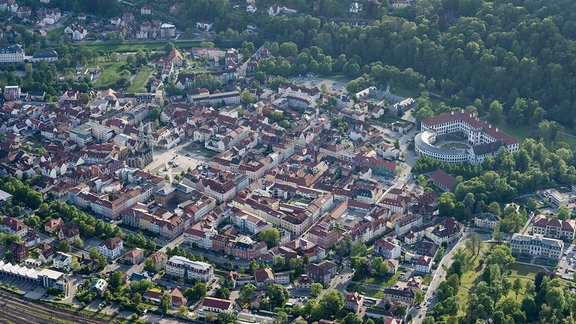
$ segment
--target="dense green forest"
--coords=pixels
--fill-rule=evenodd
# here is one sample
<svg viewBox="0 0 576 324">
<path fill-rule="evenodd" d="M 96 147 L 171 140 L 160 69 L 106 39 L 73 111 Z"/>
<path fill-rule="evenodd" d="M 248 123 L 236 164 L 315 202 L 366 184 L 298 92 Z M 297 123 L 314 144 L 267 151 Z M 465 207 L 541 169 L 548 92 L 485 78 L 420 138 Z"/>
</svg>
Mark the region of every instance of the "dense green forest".
<svg viewBox="0 0 576 324">
<path fill-rule="evenodd" d="M 292 18 L 270 17 L 263 20 L 260 36 L 264 39 L 280 42 L 290 41 L 302 48 L 317 46 L 328 56 L 337 57 L 343 54 L 348 60 L 353 59 L 360 67 L 358 73 L 371 71 L 370 65 L 375 62 L 396 67 L 402 70 L 410 68 L 426 77 L 426 88 L 430 91 L 438 92 L 452 99 L 451 104 L 464 106 L 472 102 L 474 98 L 483 98 L 486 103 L 496 99 L 503 103 L 506 112 L 518 98 L 530 98 L 536 100 L 547 111 L 548 117 L 566 125 L 572 126 L 576 117 L 574 88 L 576 67 L 575 24 L 575 2 L 564 0 L 551 2 L 538 0 L 510 1 L 450 0 L 440 3 L 433 1 L 419 1 L 417 6 L 385 16 L 370 27 L 351 27 L 345 23 L 335 24 L 319 18 L 302 17 Z"/>
</svg>

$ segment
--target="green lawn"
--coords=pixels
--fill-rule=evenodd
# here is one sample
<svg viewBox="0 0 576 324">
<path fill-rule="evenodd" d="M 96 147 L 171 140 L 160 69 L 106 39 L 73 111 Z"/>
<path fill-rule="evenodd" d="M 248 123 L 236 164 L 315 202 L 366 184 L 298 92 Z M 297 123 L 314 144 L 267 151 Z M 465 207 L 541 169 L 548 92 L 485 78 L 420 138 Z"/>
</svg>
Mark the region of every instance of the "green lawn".
<svg viewBox="0 0 576 324">
<path fill-rule="evenodd" d="M 346 290 L 349 292 L 357 292 L 365 295 L 370 297 L 379 298 L 383 298 L 384 296 L 384 292 L 377 289 L 374 289 L 363 286 L 359 284 L 352 283 L 347 286 Z"/>
<path fill-rule="evenodd" d="M 104 88 L 109 87 L 114 83 L 115 83 L 123 69 L 125 62 L 108 62 L 100 65 L 101 73 L 94 85 L 95 88 Z"/>
<path fill-rule="evenodd" d="M 135 42 L 129 42 L 131 43 L 117 44 L 104 43 L 102 44 L 90 44 L 74 43 L 69 46 L 84 46 L 94 51 L 101 50 L 105 52 L 135 52 L 139 50 L 143 50 L 157 51 L 155 50 L 163 51 L 165 46 L 166 46 L 167 42 L 143 42 L 139 43 Z M 182 48 L 195 47 L 200 45 L 201 41 L 186 41 L 184 42 L 173 42 L 178 48 Z"/>
<path fill-rule="evenodd" d="M 398 276 L 394 275 L 388 278 L 373 277 L 369 277 L 362 279 L 362 282 L 368 284 L 380 285 L 386 287 L 393 287 L 398 280 Z"/>
<path fill-rule="evenodd" d="M 505 118 L 502 118 L 498 123 L 492 123 L 492 125 L 512 136 L 521 142 L 526 138 L 534 137 L 537 127 L 524 125 L 520 126 L 512 126 L 506 123 Z M 576 147 L 576 136 L 572 136 L 568 135 L 573 133 L 559 124 L 559 131 L 557 137 L 557 141 L 563 141 L 572 147 Z"/>
<path fill-rule="evenodd" d="M 344 75 L 338 74 L 336 75 L 335 75 L 324 77 L 323 78 L 337 82 L 346 83 L 348 83 L 352 79 Z"/>
<path fill-rule="evenodd" d="M 465 316 L 465 311 L 467 304 L 470 291 L 476 284 L 478 279 L 482 274 L 482 266 L 480 266 L 480 260 L 482 260 L 482 257 L 477 255 L 473 256 L 467 250 L 469 264 L 464 267 L 464 272 L 460 280 L 460 284 L 456 298 L 459 302 L 459 309 L 458 316 Z M 488 246 L 484 244 L 482 249 L 482 253 L 484 253 L 488 250 Z"/>
<path fill-rule="evenodd" d="M 132 83 L 128 90 L 129 93 L 143 93 L 147 92 L 147 88 L 146 90 L 145 86 L 152 71 L 149 69 L 141 69 L 136 75 L 132 81 Z"/>
<path fill-rule="evenodd" d="M 522 289 L 519 290 L 518 296 L 516 296 L 516 292 L 512 290 L 508 292 L 507 296 L 503 296 L 500 301 L 502 301 L 507 298 L 510 298 L 521 301 L 524 299 L 525 293 L 525 288 L 527 283 L 533 283 L 536 273 L 542 269 L 539 267 L 515 263 L 510 267 L 511 273 L 506 275 L 507 280 L 513 283 L 519 277 L 523 284 Z"/>
<path fill-rule="evenodd" d="M 509 277 L 527 279 L 531 279 L 532 281 L 535 277 L 536 273 L 542 269 L 539 267 L 529 265 L 519 264 L 515 263 L 510 267 L 511 273 Z"/>
</svg>

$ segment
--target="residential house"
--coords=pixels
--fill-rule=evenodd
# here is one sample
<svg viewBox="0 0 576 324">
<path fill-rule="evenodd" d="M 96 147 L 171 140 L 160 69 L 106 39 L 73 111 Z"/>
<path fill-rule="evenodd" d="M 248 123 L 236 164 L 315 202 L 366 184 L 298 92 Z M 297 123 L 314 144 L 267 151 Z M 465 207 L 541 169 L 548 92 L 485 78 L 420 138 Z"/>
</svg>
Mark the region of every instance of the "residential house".
<svg viewBox="0 0 576 324">
<path fill-rule="evenodd" d="M 26 225 L 21 221 L 15 218 L 9 217 L 4 217 L 0 223 L 0 231 L 4 233 L 12 235 L 16 234 L 22 238 L 26 235 L 29 229 L 27 225 Z"/>
<path fill-rule="evenodd" d="M 106 290 L 108 286 L 108 282 L 105 280 L 100 278 L 98 279 L 94 279 L 91 281 L 91 285 L 90 289 L 91 291 L 95 291 L 101 297 Z"/>
<path fill-rule="evenodd" d="M 53 234 L 58 232 L 61 226 L 62 227 L 64 224 L 64 220 L 63 222 L 62 218 L 58 217 L 59 218 L 53 218 L 48 221 L 44 224 L 44 229 L 49 233 Z"/>
<path fill-rule="evenodd" d="M 400 257 L 401 253 L 401 248 L 397 243 L 388 241 L 384 239 L 380 239 L 375 242 L 374 247 L 374 252 L 377 254 L 382 256 L 387 259 L 397 259 Z"/>
<path fill-rule="evenodd" d="M 399 302 L 411 306 L 414 304 L 415 298 L 415 294 L 413 290 L 409 289 L 386 288 L 384 291 L 384 300 L 391 304 Z"/>
<path fill-rule="evenodd" d="M 187 299 L 184 297 L 182 293 L 178 288 L 174 288 L 170 293 L 170 294 L 172 305 L 177 306 L 185 305 L 187 303 Z"/>
<path fill-rule="evenodd" d="M 317 264 L 311 263 L 306 266 L 306 273 L 310 278 L 316 282 L 323 284 L 329 283 L 336 275 L 337 266 L 333 261 L 324 260 Z"/>
<path fill-rule="evenodd" d="M 416 264 L 416 270 L 417 272 L 426 273 L 426 274 L 431 272 L 432 264 L 432 258 L 431 258 L 427 256 L 420 256 Z"/>
<path fill-rule="evenodd" d="M 202 303 L 201 313 L 205 314 L 210 312 L 213 313 L 228 312 L 232 312 L 233 308 L 233 304 L 232 301 L 228 300 L 210 297 L 206 297 Z"/>
<path fill-rule="evenodd" d="M 9 248 L 9 250 L 12 254 L 12 258 L 17 261 L 19 262 L 23 262 L 29 255 L 29 247 L 24 243 L 13 243 Z"/>
<path fill-rule="evenodd" d="M 323 228 L 319 226 L 313 226 L 308 232 L 306 238 L 311 242 L 316 244 L 321 247 L 325 249 L 331 248 L 338 240 L 339 236 L 339 232 L 335 229 L 328 231 Z"/>
<path fill-rule="evenodd" d="M 493 230 L 499 225 L 500 219 L 499 217 L 491 213 L 485 212 L 486 213 L 481 213 L 475 216 L 474 222 L 476 226 L 484 229 Z"/>
<path fill-rule="evenodd" d="M 421 225 L 423 220 L 422 216 L 418 214 L 410 214 L 404 216 L 396 221 L 395 227 L 395 231 L 398 236 L 401 237 L 410 231 L 411 229 Z"/>
<path fill-rule="evenodd" d="M 386 259 L 385 262 L 387 262 L 389 266 L 391 275 L 392 274 L 394 274 L 398 271 L 399 267 L 399 261 L 395 259 Z"/>
<path fill-rule="evenodd" d="M 450 244 L 458 240 L 461 236 L 464 228 L 463 224 L 451 219 L 446 219 L 437 225 L 426 230 L 426 236 L 432 240 L 435 243 L 439 245 L 446 244 Z"/>
<path fill-rule="evenodd" d="M 104 240 L 98 247 L 98 252 L 103 255 L 107 257 L 109 260 L 113 260 L 121 256 L 123 248 L 123 241 L 120 237 L 115 237 L 110 239 Z"/>
<path fill-rule="evenodd" d="M 254 279 L 255 277 L 255 283 L 256 287 L 261 289 L 266 287 L 270 285 L 271 284 L 275 283 L 275 280 L 274 273 L 271 268 L 260 268 L 255 271 Z"/>
<path fill-rule="evenodd" d="M 56 253 L 56 249 L 51 245 L 47 243 L 43 242 L 36 247 L 36 251 L 38 254 L 38 260 L 39 260 L 44 264 L 52 263 L 53 257 Z"/>
<path fill-rule="evenodd" d="M 156 289 L 150 289 L 146 291 L 142 296 L 144 300 L 148 300 L 154 303 L 159 304 L 164 294 L 160 291 Z"/>
<path fill-rule="evenodd" d="M 354 312 L 354 313 L 358 313 L 363 305 L 364 300 L 364 296 L 355 292 L 351 292 L 353 293 L 349 293 L 345 296 L 345 300 L 344 309 L 350 310 Z"/>
<path fill-rule="evenodd" d="M 154 253 L 149 257 L 152 261 L 154 265 L 154 270 L 157 272 L 161 270 L 166 268 L 167 261 L 168 259 L 167 255 L 163 252 L 159 251 Z"/>
<path fill-rule="evenodd" d="M 69 271 L 72 263 L 72 255 L 65 253 L 61 252 L 57 252 L 53 259 L 53 267 L 60 270 Z"/>
<path fill-rule="evenodd" d="M 299 277 L 296 284 L 296 287 L 300 289 L 311 289 L 311 284 L 315 281 L 308 276 L 309 275 L 303 274 L 299 276 Z"/>
<path fill-rule="evenodd" d="M 73 244 L 75 239 L 80 237 L 80 234 L 78 225 L 74 222 L 69 222 L 61 226 L 58 232 L 58 239 L 61 240 L 66 240 L 71 244 Z"/>
<path fill-rule="evenodd" d="M 124 256 L 124 259 L 134 265 L 141 263 L 144 259 L 145 255 L 144 254 L 144 250 L 139 248 L 134 248 L 126 253 Z"/>
</svg>

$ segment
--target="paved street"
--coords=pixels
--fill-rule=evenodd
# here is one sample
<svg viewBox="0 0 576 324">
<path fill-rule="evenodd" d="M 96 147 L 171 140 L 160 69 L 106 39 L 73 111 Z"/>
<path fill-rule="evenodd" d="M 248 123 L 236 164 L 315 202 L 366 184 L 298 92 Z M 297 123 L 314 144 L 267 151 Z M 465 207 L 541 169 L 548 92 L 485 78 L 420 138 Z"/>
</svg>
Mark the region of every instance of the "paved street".
<svg viewBox="0 0 576 324">
<path fill-rule="evenodd" d="M 472 231 L 466 231 L 459 241 L 454 244 L 449 251 L 439 263 L 437 269 L 429 286 L 426 292 L 424 300 L 420 309 L 413 308 L 410 314 L 412 315 L 413 319 L 412 323 L 416 324 L 421 323 L 428 312 L 432 312 L 433 307 L 438 301 L 435 294 L 439 284 L 446 279 L 446 269 L 448 269 L 452 263 L 454 254 L 459 248 L 465 248 L 465 243 L 467 238 Z M 483 233 L 478 233 L 483 242 L 491 240 L 491 234 Z"/>
</svg>

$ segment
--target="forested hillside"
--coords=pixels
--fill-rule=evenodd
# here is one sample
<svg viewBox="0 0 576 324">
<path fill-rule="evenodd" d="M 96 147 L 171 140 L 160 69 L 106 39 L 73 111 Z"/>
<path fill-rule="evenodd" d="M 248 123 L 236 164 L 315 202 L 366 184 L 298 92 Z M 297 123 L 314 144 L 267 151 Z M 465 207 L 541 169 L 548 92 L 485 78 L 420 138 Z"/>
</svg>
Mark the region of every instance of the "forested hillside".
<svg viewBox="0 0 576 324">
<path fill-rule="evenodd" d="M 361 68 L 359 72 L 371 72 L 369 65 L 374 62 L 395 66 L 401 69 L 411 68 L 425 76 L 427 90 L 441 92 L 444 96 L 453 98 L 452 105 L 467 105 L 475 98 L 484 98 L 483 102 L 490 102 L 494 99 L 500 100 L 507 112 L 519 97 L 535 99 L 548 113 L 547 117 L 568 126 L 573 126 L 576 118 L 575 102 L 576 62 L 576 2 L 567 0 L 551 1 L 537 0 L 515 1 L 447 0 L 440 3 L 428 0 L 420 0 L 418 6 L 386 15 L 372 26 L 366 28 L 338 25 L 319 19 L 269 17 L 264 20 L 261 36 L 266 40 L 295 42 L 300 47 L 319 46 L 326 55 L 334 57 L 345 54 L 347 59 L 354 59 Z"/>
</svg>

